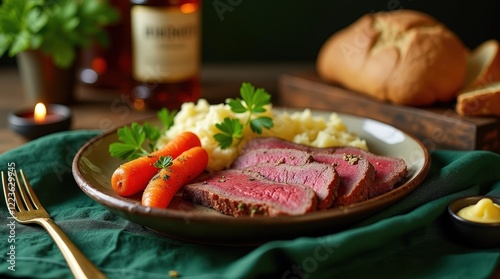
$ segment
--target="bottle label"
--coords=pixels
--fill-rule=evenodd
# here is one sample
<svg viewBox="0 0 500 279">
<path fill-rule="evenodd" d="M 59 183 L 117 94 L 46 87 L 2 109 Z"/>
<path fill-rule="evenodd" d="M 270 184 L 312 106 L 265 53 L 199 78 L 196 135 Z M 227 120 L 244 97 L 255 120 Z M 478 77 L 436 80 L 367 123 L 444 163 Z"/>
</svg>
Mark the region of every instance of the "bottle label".
<svg viewBox="0 0 500 279">
<path fill-rule="evenodd" d="M 199 9 L 188 13 L 184 13 L 178 8 L 164 8 L 140 6 L 133 6 L 131 10 L 132 53 L 133 61 L 132 73 L 135 80 L 143 82 L 155 83 L 168 82 L 175 82 L 184 80 L 197 74 L 200 69 L 200 20 Z"/>
</svg>

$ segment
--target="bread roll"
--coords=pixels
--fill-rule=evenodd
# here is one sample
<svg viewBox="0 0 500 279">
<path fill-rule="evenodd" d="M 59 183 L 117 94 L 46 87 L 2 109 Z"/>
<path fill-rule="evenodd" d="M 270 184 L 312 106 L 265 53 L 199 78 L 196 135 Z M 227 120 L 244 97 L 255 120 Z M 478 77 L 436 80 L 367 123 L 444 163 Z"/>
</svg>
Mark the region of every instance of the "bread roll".
<svg viewBox="0 0 500 279">
<path fill-rule="evenodd" d="M 480 116 L 493 115 L 500 116 L 500 82 L 493 82 L 479 88 L 468 90 L 470 91 L 465 91 L 458 96 L 457 101 L 456 110 L 458 114 L 465 116 Z"/>
<path fill-rule="evenodd" d="M 383 101 L 387 101 L 397 104 L 417 106 L 429 105 L 438 102 L 447 102 L 455 99 L 464 82 L 466 71 L 466 49 L 460 39 L 443 25 L 430 16 L 420 12 L 408 10 L 400 10 L 391 12 L 383 12 L 365 15 L 346 28 L 332 35 L 324 44 L 320 50 L 317 60 L 317 72 L 326 81 L 338 83 L 350 90 L 361 92 Z"/>
<path fill-rule="evenodd" d="M 492 39 L 481 44 L 476 48 L 473 51 L 469 57 L 467 63 L 467 72 L 464 86 L 465 90 L 469 90 L 484 86 L 486 84 L 500 80 L 500 46 L 497 40 Z"/>
</svg>

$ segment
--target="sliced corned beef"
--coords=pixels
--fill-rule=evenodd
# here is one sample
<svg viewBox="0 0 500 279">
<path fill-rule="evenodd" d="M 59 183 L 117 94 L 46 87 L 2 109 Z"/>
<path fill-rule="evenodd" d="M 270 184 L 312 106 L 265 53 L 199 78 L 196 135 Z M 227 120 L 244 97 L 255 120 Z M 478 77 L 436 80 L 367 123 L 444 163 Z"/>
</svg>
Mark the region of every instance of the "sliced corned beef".
<svg viewBox="0 0 500 279">
<path fill-rule="evenodd" d="M 338 173 L 332 165 L 314 162 L 312 162 L 304 165 L 296 166 L 285 164 L 280 164 L 264 163 L 251 166 L 245 169 L 256 172 L 269 179 L 278 182 L 300 184 L 311 187 L 315 192 L 318 198 L 318 209 L 325 209 L 331 207 L 335 198 L 340 181 Z"/>
<path fill-rule="evenodd" d="M 314 160 L 321 163 L 330 164 L 334 166 L 340 178 L 340 184 L 337 192 L 337 196 L 333 203 L 333 207 L 347 205 L 363 201 L 369 198 L 368 191 L 375 178 L 375 168 L 365 159 L 355 155 L 334 154 L 320 153 L 313 154 Z"/>
<path fill-rule="evenodd" d="M 253 149 L 243 153 L 238 156 L 232 164 L 231 169 L 243 169 L 248 167 L 254 165 L 262 163 L 269 163 L 279 165 L 279 164 L 298 165 L 302 165 L 313 161 L 312 155 L 304 151 L 289 149 L 282 149 L 278 148 L 274 149 L 261 149 Z"/>
<path fill-rule="evenodd" d="M 400 158 L 377 155 L 355 147 L 343 147 L 335 149 L 335 153 L 342 154 L 355 154 L 365 158 L 374 166 L 376 173 L 374 183 L 369 189 L 369 197 L 372 198 L 390 191 L 394 188 L 395 185 L 404 179 L 407 173 L 407 166 L 404 160 Z"/>
<path fill-rule="evenodd" d="M 376 171 L 374 183 L 370 188 L 369 193 L 369 197 L 372 198 L 390 191 L 400 182 L 404 179 L 407 174 L 407 166 L 404 160 L 400 158 L 387 156 L 377 155 L 356 147 L 341 147 L 319 148 L 298 144 L 275 137 L 259 137 L 248 141 L 244 148 L 245 152 L 255 149 L 259 149 L 268 148 L 266 149 L 279 148 L 281 149 L 286 148 L 304 151 L 312 153 L 321 153 L 354 154 L 364 157 L 372 164 Z"/>
<path fill-rule="evenodd" d="M 299 144 L 276 137 L 257 137 L 248 141 L 243 148 L 243 153 L 255 149 L 291 149 L 300 150 L 304 151 L 309 152 L 312 147 L 300 144 Z"/>
<path fill-rule="evenodd" d="M 219 212 L 237 217 L 242 216 L 253 216 L 257 215 L 268 216 L 293 215 L 301 215 L 311 211 L 315 210 L 317 201 L 315 192 L 309 187 L 303 185 L 282 183 L 272 181 L 256 173 L 243 170 L 225 170 L 213 174 L 200 182 L 189 184 L 183 187 L 183 197 L 193 202 L 201 204 L 205 206 L 213 208 Z"/>
</svg>

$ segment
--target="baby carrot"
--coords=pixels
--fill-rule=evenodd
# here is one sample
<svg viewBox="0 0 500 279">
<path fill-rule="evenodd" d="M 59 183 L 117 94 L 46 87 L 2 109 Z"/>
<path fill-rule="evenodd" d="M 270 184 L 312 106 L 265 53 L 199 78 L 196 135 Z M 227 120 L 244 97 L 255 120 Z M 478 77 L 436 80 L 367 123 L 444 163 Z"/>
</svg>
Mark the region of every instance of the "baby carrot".
<svg viewBox="0 0 500 279">
<path fill-rule="evenodd" d="M 111 183 L 112 187 L 116 193 L 122 196 L 130 196 L 144 190 L 150 179 L 160 170 L 153 165 L 162 156 L 169 156 L 175 158 L 185 151 L 196 146 L 201 146 L 200 140 L 194 133 L 188 132 L 184 132 L 170 141 L 162 148 L 148 155 L 133 160 L 123 164 L 118 168 L 114 172 L 111 179 Z"/>
<path fill-rule="evenodd" d="M 190 182 L 204 171 L 208 163 L 208 153 L 201 147 L 193 147 L 180 155 L 171 162 L 171 158 L 163 161 L 164 167 L 151 179 L 143 193 L 142 200 L 142 205 L 151 207 L 166 208 L 170 203 L 172 199 L 179 190 L 183 186 Z"/>
</svg>

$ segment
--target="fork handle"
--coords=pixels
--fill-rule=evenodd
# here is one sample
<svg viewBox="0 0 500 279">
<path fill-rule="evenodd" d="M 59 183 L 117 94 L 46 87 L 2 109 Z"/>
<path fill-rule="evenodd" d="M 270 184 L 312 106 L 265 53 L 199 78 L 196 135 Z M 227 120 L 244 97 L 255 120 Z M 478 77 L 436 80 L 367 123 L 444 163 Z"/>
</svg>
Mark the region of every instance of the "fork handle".
<svg viewBox="0 0 500 279">
<path fill-rule="evenodd" d="M 37 220 L 39 224 L 43 226 L 48 232 L 55 242 L 61 251 L 71 270 L 75 278 L 92 278 L 90 279 L 99 278 L 107 278 L 92 262 L 90 262 L 87 258 L 73 242 L 69 238 L 52 219 L 46 218 L 41 218 Z"/>
</svg>

